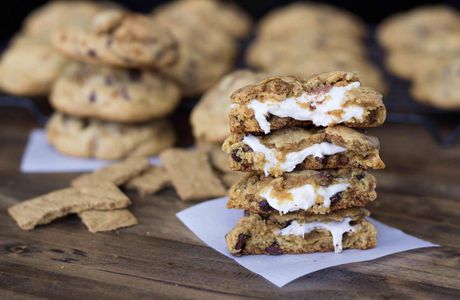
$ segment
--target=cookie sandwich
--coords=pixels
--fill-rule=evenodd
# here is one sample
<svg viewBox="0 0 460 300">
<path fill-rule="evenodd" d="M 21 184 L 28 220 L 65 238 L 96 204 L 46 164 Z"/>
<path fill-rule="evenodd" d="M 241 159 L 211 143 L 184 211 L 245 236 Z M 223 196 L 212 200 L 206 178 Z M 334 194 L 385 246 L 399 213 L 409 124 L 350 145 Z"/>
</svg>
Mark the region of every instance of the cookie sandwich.
<svg viewBox="0 0 460 300">
<path fill-rule="evenodd" d="M 229 114 L 231 133 L 221 148 L 228 154 L 229 167 L 235 171 L 246 172 L 246 176 L 231 187 L 227 207 L 231 209 L 242 209 L 246 214 L 225 237 L 230 254 L 237 255 L 264 254 L 274 255 L 333 251 L 340 252 L 344 249 L 366 249 L 375 247 L 377 233 L 373 225 L 366 218 L 370 212 L 363 207 L 376 200 L 376 179 L 367 170 L 385 168 L 379 153 L 380 144 L 377 138 L 361 132 L 357 129 L 383 125 L 387 113 L 380 93 L 362 84 L 355 73 L 335 71 L 316 75 L 304 80 L 293 77 L 272 77 L 236 90 L 231 96 L 232 107 Z"/>
</svg>

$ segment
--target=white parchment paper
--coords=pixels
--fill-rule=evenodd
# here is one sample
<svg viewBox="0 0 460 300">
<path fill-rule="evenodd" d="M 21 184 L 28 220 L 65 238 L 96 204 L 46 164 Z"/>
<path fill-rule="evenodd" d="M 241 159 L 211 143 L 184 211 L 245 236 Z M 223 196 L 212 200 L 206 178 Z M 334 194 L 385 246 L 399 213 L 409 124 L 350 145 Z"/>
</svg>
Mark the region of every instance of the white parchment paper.
<svg viewBox="0 0 460 300">
<path fill-rule="evenodd" d="M 329 253 L 323 253 L 271 256 L 266 255 L 235 257 L 228 252 L 224 237 L 234 226 L 239 218 L 243 215 L 242 211 L 226 209 L 227 198 L 220 198 L 201 203 L 180 212 L 176 215 L 184 224 L 206 244 L 221 253 L 233 259 L 238 263 L 249 270 L 262 276 L 279 287 L 283 286 L 297 278 L 310 273 L 333 266 L 356 262 L 367 261 L 391 254 L 413 249 L 427 247 L 434 247 L 438 245 L 408 235 L 399 230 L 385 225 L 373 219 L 369 219 L 376 227 L 378 231 L 378 245 L 375 249 L 363 250 L 344 250 L 341 254 Z"/>
<path fill-rule="evenodd" d="M 63 155 L 57 151 L 47 143 L 45 130 L 39 129 L 35 129 L 30 133 L 28 142 L 22 157 L 21 168 L 21 172 L 30 173 L 79 172 L 85 172 L 92 171 L 114 162 L 104 160 L 81 158 Z M 150 160 L 152 164 L 158 164 L 160 160 L 156 157 L 152 157 Z"/>
</svg>

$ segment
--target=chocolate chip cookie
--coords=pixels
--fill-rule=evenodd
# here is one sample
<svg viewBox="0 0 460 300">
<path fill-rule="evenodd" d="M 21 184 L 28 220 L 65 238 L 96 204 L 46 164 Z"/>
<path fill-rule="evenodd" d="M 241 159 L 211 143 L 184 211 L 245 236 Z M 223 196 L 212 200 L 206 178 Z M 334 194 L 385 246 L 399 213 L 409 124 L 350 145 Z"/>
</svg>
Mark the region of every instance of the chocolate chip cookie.
<svg viewBox="0 0 460 300">
<path fill-rule="evenodd" d="M 348 12 L 332 6 L 322 4 L 297 2 L 273 11 L 263 18 L 258 27 L 258 34 L 275 38 L 307 31 L 313 32 L 318 31 L 326 35 L 331 34 L 335 34 L 352 38 L 360 38 L 366 36 L 366 26 L 357 18 Z"/>
<path fill-rule="evenodd" d="M 19 35 L 13 39 L 10 46 L 6 49 L 2 55 L 0 63 L 0 89 L 7 93 L 20 96 L 43 96 L 48 94 L 53 84 L 60 75 L 65 67 L 69 64 L 69 60 L 56 51 L 47 41 L 39 37 Z"/>
<path fill-rule="evenodd" d="M 458 88 L 460 81 L 460 59 L 456 57 L 441 64 L 430 70 L 420 73 L 416 75 L 411 88 L 411 92 L 414 98 L 422 102 L 439 108 L 456 110 L 460 109 L 460 94 Z"/>
<path fill-rule="evenodd" d="M 106 122 L 94 119 L 83 119 L 72 117 L 59 113 L 55 113 L 50 120 L 46 128 L 49 143 L 59 151 L 68 155 L 83 157 L 92 157 L 100 159 L 119 159 L 130 156 L 148 156 L 157 154 L 163 150 L 172 146 L 175 141 L 175 133 L 167 120 L 157 120 L 146 123 L 136 124 L 125 124 Z"/>
<path fill-rule="evenodd" d="M 233 66 L 237 48 L 235 39 L 223 32 L 199 22 L 189 14 L 187 18 L 164 18 L 160 9 L 160 13 L 154 15 L 154 19 L 163 26 L 168 28 L 178 43 L 178 60 L 172 65 L 163 69 L 162 73 L 173 79 L 179 83 L 182 93 L 186 96 L 197 96 L 205 91 L 217 82 L 224 75 L 230 71 Z"/>
<path fill-rule="evenodd" d="M 228 135 L 229 130 L 228 119 L 228 115 L 230 111 L 230 97 L 233 91 L 250 84 L 255 84 L 264 78 L 265 74 L 253 72 L 249 70 L 238 70 L 226 76 L 218 83 L 204 94 L 197 105 L 193 109 L 190 120 L 192 127 L 194 136 L 196 140 L 205 141 L 213 143 L 223 142 Z"/>
<path fill-rule="evenodd" d="M 81 26 L 64 28 L 58 31 L 53 38 L 54 45 L 65 54 L 75 59 L 92 63 L 103 64 L 112 66 L 157 69 L 173 64 L 177 59 L 178 52 L 177 43 L 168 30 L 156 22 L 150 17 L 140 14 L 128 12 L 116 9 L 112 9 L 99 13 L 87 24 Z"/>
<path fill-rule="evenodd" d="M 382 95 L 370 87 L 362 86 L 359 77 L 354 73 L 337 71 L 316 75 L 304 80 L 294 77 L 270 77 L 255 85 L 249 85 L 234 92 L 231 97 L 232 107 L 229 115 L 231 131 L 237 133 L 268 133 L 272 130 L 296 126 L 330 126 L 341 124 L 351 127 L 374 127 L 379 126 L 385 121 L 386 111 L 382 101 Z"/>
<path fill-rule="evenodd" d="M 140 122 L 165 116 L 172 112 L 178 104 L 180 99 L 179 90 L 176 84 L 170 80 L 152 72 L 133 69 L 120 69 L 91 65 L 81 63 L 69 66 L 53 87 L 50 99 L 53 106 L 59 111 L 81 117 L 92 117 L 108 121 L 127 122 Z"/>
<path fill-rule="evenodd" d="M 177 0 L 163 5 L 155 9 L 153 12 L 156 17 L 169 20 L 187 20 L 187 22 L 200 23 L 202 27 L 212 30 L 216 29 L 227 35 L 237 38 L 241 38 L 247 36 L 251 28 L 251 20 L 249 16 L 235 5 L 225 1 L 209 0 L 197 0 L 193 1 Z"/>
<path fill-rule="evenodd" d="M 291 212 L 310 214 L 325 214 L 342 209 L 365 206 L 376 199 L 376 181 L 374 177 L 365 171 L 357 169 L 342 169 L 338 170 L 324 170 L 320 171 L 306 170 L 287 173 L 278 178 L 254 174 L 248 175 L 230 188 L 227 208 L 240 209 L 260 214 L 269 214 L 273 213 L 284 214 Z"/>
<path fill-rule="evenodd" d="M 114 3 L 99 1 L 101 2 L 91 1 L 51 1 L 33 11 L 27 16 L 23 23 L 22 32 L 27 35 L 38 36 L 50 41 L 53 34 L 56 30 L 69 27 L 80 27 L 89 22 L 97 14 L 103 11 L 103 10 L 116 7 Z"/>
<path fill-rule="evenodd" d="M 272 214 L 265 218 L 261 215 L 249 213 L 238 221 L 236 225 L 226 236 L 227 245 L 231 254 L 236 256 L 252 254 L 266 254 L 271 255 L 292 254 L 335 251 L 337 253 L 345 249 L 367 249 L 375 247 L 377 242 L 377 233 L 375 227 L 364 218 L 370 214 L 366 209 L 347 209 L 324 215 L 313 215 L 309 216 L 293 213 L 282 216 L 278 214 Z"/>
<path fill-rule="evenodd" d="M 378 42 L 389 50 L 406 49 L 415 49 L 423 46 L 428 38 L 447 32 L 458 29 L 460 25 L 460 18 L 458 12 L 453 8 L 446 6 L 439 5 L 437 6 L 426 6 L 413 9 L 407 12 L 397 14 L 390 17 L 379 26 L 377 34 Z"/>
<path fill-rule="evenodd" d="M 335 126 L 322 129 L 290 128 L 281 129 L 267 135 L 260 136 L 249 134 L 231 134 L 223 144 L 223 149 L 229 156 L 229 165 L 232 170 L 239 171 L 255 171 L 259 173 L 263 173 L 267 176 L 280 176 L 285 173 L 301 169 L 357 168 L 368 169 L 381 169 L 385 166 L 379 155 L 379 140 L 375 137 L 366 135 L 355 130 L 344 126 Z"/>
</svg>

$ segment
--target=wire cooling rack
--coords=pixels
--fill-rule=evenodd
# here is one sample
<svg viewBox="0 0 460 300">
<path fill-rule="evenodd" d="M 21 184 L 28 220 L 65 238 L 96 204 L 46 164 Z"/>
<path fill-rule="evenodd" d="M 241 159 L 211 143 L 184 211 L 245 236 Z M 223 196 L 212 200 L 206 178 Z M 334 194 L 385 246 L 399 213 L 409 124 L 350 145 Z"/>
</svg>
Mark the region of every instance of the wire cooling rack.
<svg viewBox="0 0 460 300">
<path fill-rule="evenodd" d="M 428 130 L 435 141 L 440 145 L 447 146 L 457 143 L 460 139 L 460 111 L 450 111 L 442 110 L 415 101 L 410 94 L 410 82 L 395 77 L 386 72 L 384 65 L 385 52 L 379 47 L 374 34 L 370 34 L 370 37 L 367 42 L 369 51 L 370 58 L 383 72 L 390 91 L 384 97 L 384 102 L 388 111 L 386 123 L 397 123 L 418 125 L 423 127 Z M 371 31 L 375 31 L 375 27 L 373 27 Z"/>
</svg>

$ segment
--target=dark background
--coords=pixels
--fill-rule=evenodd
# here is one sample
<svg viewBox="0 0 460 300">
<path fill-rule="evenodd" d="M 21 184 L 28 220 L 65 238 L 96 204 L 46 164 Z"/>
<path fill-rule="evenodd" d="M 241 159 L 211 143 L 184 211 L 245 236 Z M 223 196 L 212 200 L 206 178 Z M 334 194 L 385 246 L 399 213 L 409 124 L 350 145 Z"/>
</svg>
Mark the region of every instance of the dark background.
<svg viewBox="0 0 460 300">
<path fill-rule="evenodd" d="M 348 9 L 358 15 L 368 23 L 375 24 L 395 12 L 405 10 L 420 5 L 442 3 L 460 8 L 460 1 L 450 0 L 451 1 L 405 0 L 392 0 L 344 1 L 331 0 L 327 1 L 317 1 L 331 4 Z M 2 0 L 0 6 L 0 37 L 3 39 L 8 37 L 19 29 L 22 20 L 32 9 L 41 5 L 48 1 L 38 0 L 20 0 L 14 1 Z M 273 8 L 293 1 L 269 0 L 241 0 L 236 2 L 254 17 L 258 18 Z M 154 0 L 123 0 L 121 1 L 113 1 L 123 4 L 124 6 L 136 11 L 149 12 L 154 6 L 168 1 Z"/>
</svg>

